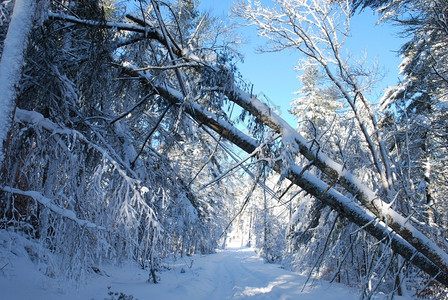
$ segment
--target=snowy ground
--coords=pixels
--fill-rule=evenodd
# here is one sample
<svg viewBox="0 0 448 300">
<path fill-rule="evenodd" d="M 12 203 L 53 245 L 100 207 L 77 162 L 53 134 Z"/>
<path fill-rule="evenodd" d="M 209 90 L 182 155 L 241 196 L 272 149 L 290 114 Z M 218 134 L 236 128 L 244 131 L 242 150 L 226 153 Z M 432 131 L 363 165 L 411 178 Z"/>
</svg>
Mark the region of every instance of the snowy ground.
<svg viewBox="0 0 448 300">
<path fill-rule="evenodd" d="M 123 267 L 103 267 L 103 275 L 93 274 L 87 283 L 76 288 L 71 284 L 46 277 L 39 272 L 36 265 L 31 262 L 27 251 L 19 245 L 11 251 L 7 244 L 11 245 L 4 232 L 0 231 L 0 299 L 18 299 L 22 300 L 31 299 L 121 299 L 125 300 L 136 299 L 196 299 L 345 299 L 358 299 L 357 291 L 338 284 L 332 284 L 322 281 L 315 281 L 303 288 L 306 278 L 295 273 L 284 270 L 277 265 L 264 263 L 251 248 L 229 248 L 225 250 L 219 250 L 216 254 L 201 256 L 187 257 L 169 265 L 171 270 L 160 273 L 160 284 L 147 283 L 148 271 L 142 270 L 135 265 L 129 264 Z M 26 247 L 26 241 L 21 242 Z"/>
</svg>

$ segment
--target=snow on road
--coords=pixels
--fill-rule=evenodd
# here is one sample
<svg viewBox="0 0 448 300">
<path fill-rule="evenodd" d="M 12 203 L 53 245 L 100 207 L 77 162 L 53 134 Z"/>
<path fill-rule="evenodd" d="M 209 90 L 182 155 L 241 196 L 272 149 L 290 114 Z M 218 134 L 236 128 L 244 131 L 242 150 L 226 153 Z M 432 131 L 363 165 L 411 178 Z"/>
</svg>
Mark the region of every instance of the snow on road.
<svg viewBox="0 0 448 300">
<path fill-rule="evenodd" d="M 143 270 L 133 263 L 129 263 L 119 267 L 101 267 L 102 275 L 92 273 L 85 283 L 75 284 L 61 280 L 49 278 L 37 270 L 38 266 L 31 261 L 28 252 L 24 249 L 30 245 L 22 244 L 26 247 L 4 247 L 8 242 L 5 235 L 0 235 L 0 298 L 11 300 L 43 299 L 47 300 L 58 299 L 99 299 L 113 300 L 158 299 L 167 300 L 192 299 L 196 300 L 209 299 L 340 299 L 348 300 L 358 298 L 358 291 L 339 284 L 316 280 L 303 288 L 306 278 L 295 273 L 284 270 L 278 265 L 264 263 L 251 248 L 232 248 L 224 250 L 218 250 L 216 254 L 180 258 L 176 262 L 168 263 L 169 270 L 158 273 L 161 281 L 157 284 L 148 283 L 148 270 Z"/>
<path fill-rule="evenodd" d="M 345 299 L 358 299 L 355 291 L 341 285 L 331 284 L 320 281 L 316 284 L 308 286 L 302 291 L 306 278 L 295 273 L 286 271 L 277 265 L 264 263 L 252 249 L 246 248 L 227 249 L 212 255 L 205 256 L 194 262 L 190 274 L 183 277 L 178 275 L 173 281 L 164 279 L 160 285 L 162 290 L 167 291 L 159 295 L 166 299 L 179 299 L 179 295 L 183 295 L 184 299 Z"/>
</svg>

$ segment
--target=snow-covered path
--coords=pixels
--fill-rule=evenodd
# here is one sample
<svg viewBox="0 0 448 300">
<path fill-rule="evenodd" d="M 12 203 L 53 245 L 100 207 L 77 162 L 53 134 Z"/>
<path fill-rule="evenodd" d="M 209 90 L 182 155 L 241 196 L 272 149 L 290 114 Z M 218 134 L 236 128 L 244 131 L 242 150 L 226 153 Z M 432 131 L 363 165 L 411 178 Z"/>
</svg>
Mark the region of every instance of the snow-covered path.
<svg viewBox="0 0 448 300">
<path fill-rule="evenodd" d="M 102 267 L 102 275 L 92 274 L 87 283 L 83 283 L 76 287 L 71 283 L 47 277 L 37 270 L 35 264 L 31 262 L 25 250 L 17 250 L 11 251 L 5 251 L 0 257 L 4 266 L 0 273 L 0 299 L 7 299 L 33 300 L 72 299 L 139 300 L 152 299 L 170 300 L 191 299 L 197 300 L 206 299 L 318 299 L 358 299 L 357 291 L 336 283 L 330 284 L 326 282 L 317 280 L 310 283 L 302 290 L 306 278 L 295 273 L 284 270 L 278 265 L 264 263 L 251 248 L 238 248 L 218 250 L 217 254 L 187 257 L 167 265 L 171 269 L 160 273 L 160 282 L 156 284 L 148 283 L 148 270 L 143 270 L 133 263 L 126 264 L 120 267 Z"/>
<path fill-rule="evenodd" d="M 120 267 L 104 267 L 102 271 L 103 275 L 92 274 L 87 283 L 82 283 L 77 287 L 72 283 L 49 278 L 43 275 L 30 260 L 25 251 L 15 251 L 14 256 L 9 252 L 7 265 L 0 273 L 0 283 L 1 299 L 43 299 L 47 300 L 58 299 L 101 299 L 112 300 L 121 299 L 132 300 L 158 299 L 167 300 L 192 299 L 196 300 L 207 299 L 351 299 L 357 299 L 357 294 L 355 290 L 336 284 L 331 285 L 322 281 L 316 281 L 302 290 L 306 278 L 295 273 L 284 270 L 279 265 L 267 264 L 250 248 L 233 248 L 235 249 L 218 250 L 217 254 L 188 257 L 176 261 L 168 265 L 170 270 L 159 273 L 161 281 L 157 284 L 148 283 L 148 270 L 143 270 L 134 264 L 130 263 Z"/>
</svg>

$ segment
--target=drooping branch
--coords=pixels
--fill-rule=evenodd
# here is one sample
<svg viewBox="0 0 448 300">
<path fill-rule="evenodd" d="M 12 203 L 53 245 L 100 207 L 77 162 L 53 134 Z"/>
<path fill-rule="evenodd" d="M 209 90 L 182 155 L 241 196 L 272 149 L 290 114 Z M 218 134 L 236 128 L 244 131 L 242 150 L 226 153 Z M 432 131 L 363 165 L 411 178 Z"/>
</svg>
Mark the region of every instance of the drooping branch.
<svg viewBox="0 0 448 300">
<path fill-rule="evenodd" d="M 155 28 L 147 26 L 148 27 L 144 27 L 137 25 L 120 22 L 113 22 L 111 21 L 103 22 L 92 20 L 87 20 L 64 14 L 58 13 L 49 12 L 48 16 L 50 20 L 54 20 L 68 22 L 76 24 L 84 25 L 92 27 L 105 28 L 116 29 L 116 30 L 136 32 L 139 33 L 143 33 L 145 38 L 158 40 L 160 42 L 165 46 L 167 46 L 164 39 L 163 35 L 160 31 Z M 120 43 L 116 45 L 121 45 Z"/>
<path fill-rule="evenodd" d="M 37 202 L 46 207 L 57 214 L 61 216 L 69 219 L 75 222 L 81 227 L 88 227 L 86 228 L 105 230 L 104 226 L 99 226 L 89 221 L 80 219 L 77 217 L 75 212 L 71 210 L 63 208 L 53 203 L 52 199 L 46 197 L 40 193 L 35 191 L 22 191 L 22 190 L 10 187 L 0 186 L 0 190 L 8 193 L 21 195 L 25 196 L 30 197 Z"/>
<path fill-rule="evenodd" d="M 41 114 L 37 112 L 24 110 L 17 108 L 15 113 L 14 120 L 16 122 L 27 124 L 34 126 L 39 127 L 49 132 L 54 135 L 72 135 L 77 137 L 81 141 L 87 144 L 109 160 L 116 169 L 120 174 L 122 176 L 128 180 L 133 180 L 133 178 L 138 178 L 137 174 L 115 153 L 109 154 L 107 150 L 99 145 L 90 140 L 84 135 L 80 132 L 76 130 L 63 127 L 57 124 L 46 118 Z"/>
<path fill-rule="evenodd" d="M 111 165 L 113 170 L 116 171 L 126 184 L 130 186 L 130 190 L 134 193 L 141 196 L 138 202 L 146 211 L 147 216 L 157 220 L 157 218 L 152 208 L 144 201 L 142 196 L 148 188 L 139 180 L 135 171 L 131 169 L 129 165 L 123 161 L 107 143 L 104 143 L 104 147 L 88 139 L 84 134 L 77 130 L 64 127 L 53 122 L 38 112 L 25 110 L 17 108 L 15 114 L 14 121 L 34 128 L 38 131 L 44 130 L 50 133 L 56 141 L 57 144 L 62 145 L 62 136 L 72 136 L 77 138 L 81 142 L 87 145 L 102 155 L 103 159 L 106 159 Z M 52 199 L 48 198 L 36 191 L 22 191 L 16 188 L 6 187 L 0 188 L 7 192 L 28 196 L 55 212 L 76 222 L 82 226 L 87 226 L 91 228 L 101 227 L 88 222 L 77 218 L 75 212 L 70 210 L 64 209 L 53 203 Z M 93 132 L 100 140 L 104 141 L 101 135 L 96 132 Z"/>
</svg>

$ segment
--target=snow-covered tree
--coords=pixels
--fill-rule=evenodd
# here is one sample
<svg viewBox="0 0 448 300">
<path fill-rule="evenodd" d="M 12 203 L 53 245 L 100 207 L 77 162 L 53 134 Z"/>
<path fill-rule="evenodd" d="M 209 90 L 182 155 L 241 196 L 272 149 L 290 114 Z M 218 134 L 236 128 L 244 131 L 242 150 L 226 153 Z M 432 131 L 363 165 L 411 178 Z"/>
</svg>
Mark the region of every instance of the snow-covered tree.
<svg viewBox="0 0 448 300">
<path fill-rule="evenodd" d="M 404 36 L 409 39 L 400 50 L 403 60 L 400 66 L 403 79 L 398 85 L 388 89 L 381 101 L 382 109 L 387 112 L 383 121 L 389 132 L 389 143 L 397 155 L 397 172 L 403 198 L 407 199 L 408 209 L 421 224 L 421 228 L 426 231 L 436 240 L 445 243 L 446 238 L 445 234 L 447 226 L 446 189 L 447 126 L 446 122 L 448 82 L 446 65 L 447 59 L 447 4 L 443 1 L 353 1 L 354 6 L 362 8 L 371 7 L 375 9 L 380 13 L 382 20 L 400 26 Z"/>
<path fill-rule="evenodd" d="M 325 127 L 320 132 L 311 126 L 307 132 L 314 131 L 313 143 L 317 144 L 316 149 L 324 151 L 347 168 L 366 180 L 371 188 L 380 192 L 381 198 L 406 214 L 410 214 L 409 206 L 395 180 L 398 167 L 392 163 L 398 156 L 392 156 L 387 145 L 390 141 L 385 127 L 377 121 L 380 116 L 368 97 L 368 92 L 376 75 L 349 57 L 343 49 L 345 39 L 349 37 L 349 25 L 352 12 L 349 1 L 274 1 L 272 6 L 263 6 L 260 2 L 242 1 L 237 4 L 234 11 L 240 17 L 246 20 L 249 25 L 256 25 L 258 34 L 268 40 L 268 47 L 265 51 L 280 51 L 286 49 L 294 49 L 316 68 L 305 70 L 302 77 L 304 84 L 303 90 L 307 101 L 303 98 L 295 102 L 296 113 L 313 125 L 319 122 L 324 126 L 331 120 L 321 118 L 327 102 L 338 98 L 344 101 L 349 110 L 344 111 L 344 127 L 338 121 L 333 125 L 348 129 L 344 134 L 336 129 L 339 134 L 336 139 L 320 139 Z M 371 284 L 375 281 L 380 284 L 386 272 L 392 272 L 398 262 L 393 259 L 392 251 L 388 255 L 379 257 L 372 256 L 371 264 L 376 265 L 383 259 L 393 262 L 384 271 L 380 268 L 364 274 L 358 281 L 364 285 L 365 296 L 369 297 L 377 288 Z M 327 82 L 322 86 L 332 93 L 321 89 L 308 79 L 323 73 Z M 391 291 L 400 288 L 401 274 L 397 273 L 398 279 L 395 283 L 385 282 L 382 288 Z M 356 243 L 350 242 L 351 237 L 347 236 L 344 247 L 361 249 L 364 242 L 355 238 Z M 312 167 L 315 161 L 305 162 L 305 167 Z M 325 148 L 318 143 L 333 143 Z M 355 126 L 350 126 L 352 118 L 355 122 Z M 314 174 L 321 176 L 321 169 Z M 372 241 L 366 240 L 367 245 L 372 245 Z M 320 98 L 326 101 L 312 102 Z M 307 106 L 313 106 L 313 109 L 307 111 Z M 349 264 L 348 269 L 357 267 Z M 311 211 L 312 205 L 306 211 Z M 382 252 L 387 252 L 387 246 Z M 370 210 L 375 213 L 376 208 Z"/>
<path fill-rule="evenodd" d="M 15 121 L 5 144 L 5 158 L 1 171 L 1 227 L 28 236 L 61 260 L 55 265 L 39 252 L 34 257 L 45 261 L 47 275 L 55 275 L 59 269 L 76 279 L 105 261 L 132 259 L 148 270 L 152 281 L 159 280 L 156 272 L 164 256 L 212 251 L 218 244 L 222 233 L 239 210 L 248 204 L 249 237 L 269 260 L 277 260 L 285 249 L 295 254 L 296 262 L 304 261 L 294 250 L 312 245 L 320 255 L 310 253 L 309 270 L 345 283 L 361 285 L 367 298 L 379 289 L 392 293 L 402 282 L 401 274 L 407 264 L 397 257 L 396 252 L 443 284 L 448 284 L 448 257 L 444 251 L 416 228 L 416 220 L 402 216 L 395 208 L 401 209 L 392 166 L 388 152 L 391 140 L 383 140 L 388 123 L 377 124 L 375 110 L 365 98 L 373 74 L 358 65 L 352 65 L 341 50 L 350 14 L 347 3 L 328 1 L 280 1 L 280 11 L 266 9 L 259 5 L 242 7 L 241 14 L 259 24 L 263 34 L 272 39 L 275 48 L 295 47 L 312 60 L 317 72 L 309 69 L 309 88 L 303 91 L 302 103 L 311 102 L 314 108 L 308 119 L 330 129 L 301 130 L 311 138 L 306 139 L 244 87 L 236 74 L 232 44 L 235 40 L 223 25 L 197 10 L 195 1 L 139 2 L 138 9 L 127 14 L 116 2 L 81 1 L 63 2 L 54 1 L 43 7 L 46 18 L 41 27 L 32 30 L 22 82 L 17 95 Z M 342 100 L 347 106 L 342 121 L 333 123 L 323 117 L 339 106 L 333 100 Z M 247 122 L 248 131 L 241 132 L 232 113 L 234 106 L 240 106 Z M 243 179 L 248 186 L 240 206 L 234 200 L 243 198 L 233 187 Z M 248 153 L 244 159 L 238 159 L 227 140 Z M 322 91 L 335 106 L 315 102 L 321 96 L 313 91 Z M 311 196 L 321 201 L 307 205 Z M 312 74 L 323 74 L 327 80 L 320 82 L 320 77 Z M 307 113 L 302 105 L 298 114 Z M 237 160 L 229 163 L 228 155 Z"/>
<path fill-rule="evenodd" d="M 19 1 L 3 1 L 0 5 L 0 94 L 2 95 L 0 99 L 0 166 L 4 158 L 4 147 L 11 124 L 17 93 L 18 86 L 22 76 L 22 70 L 25 59 L 25 53 L 28 43 L 28 38 L 37 16 L 36 11 L 36 2 L 32 0 L 28 1 L 17 0 Z"/>
<path fill-rule="evenodd" d="M 313 127 L 322 131 L 326 131 L 334 122 L 338 122 L 338 112 L 342 109 L 342 105 L 339 101 L 341 97 L 337 90 L 335 90 L 334 86 L 325 86 L 325 81 L 326 77 L 321 72 L 319 68 L 308 59 L 298 70 L 304 72 L 298 76 L 303 86 L 301 90 L 297 93 L 299 97 L 295 99 L 291 102 L 291 113 L 297 116 L 298 120 L 298 125 L 302 127 L 309 128 L 308 134 L 302 133 L 308 138 L 312 138 L 310 134 Z M 312 124 L 305 124 L 308 122 Z"/>
<path fill-rule="evenodd" d="M 156 282 L 160 259 L 169 255 L 212 252 L 216 247 L 219 235 L 225 223 L 226 210 L 220 211 L 224 200 L 231 200 L 227 191 L 232 186 L 222 184 L 209 193 L 197 192 L 198 186 L 216 177 L 220 166 L 226 158 L 222 151 L 209 151 L 212 137 L 196 127 L 193 121 L 184 114 L 184 107 L 175 107 L 153 91 L 152 87 L 126 74 L 126 66 L 144 68 L 155 84 L 180 88 L 194 101 L 193 88 L 201 78 L 191 73 L 182 74 L 170 66 L 179 63 L 167 56 L 167 48 L 173 50 L 177 45 L 186 46 L 192 38 L 201 50 L 209 49 L 205 43 L 211 39 L 207 28 L 210 24 L 209 17 L 198 12 L 194 2 L 174 1 L 162 10 L 157 2 L 127 17 L 137 25 L 127 24 L 131 29 L 147 22 L 165 30 L 172 24 L 177 28 L 173 33 L 173 41 L 160 44 L 147 39 L 144 32 L 120 32 L 116 28 L 125 17 L 119 5 L 108 1 L 95 1 L 62 3 L 50 1 L 48 16 L 42 26 L 32 31 L 20 90 L 15 100 L 17 107 L 13 127 L 6 141 L 5 156 L 1 174 L 1 228 L 25 233 L 53 252 L 58 257 L 58 262 L 47 262 L 47 274 L 53 276 L 63 275 L 78 279 L 105 260 L 117 262 L 127 259 L 135 260 L 149 270 L 151 280 Z M 106 26 L 91 26 L 81 24 L 69 26 L 57 18 L 62 14 Z M 195 180 L 189 177 L 193 172 L 199 174 Z M 189 66 L 195 66 L 195 62 L 183 62 Z M 203 157 L 209 157 L 211 162 L 204 162 Z M 6 57 L 6 45 L 2 58 Z M 177 19 L 182 19 L 180 28 Z"/>
</svg>

